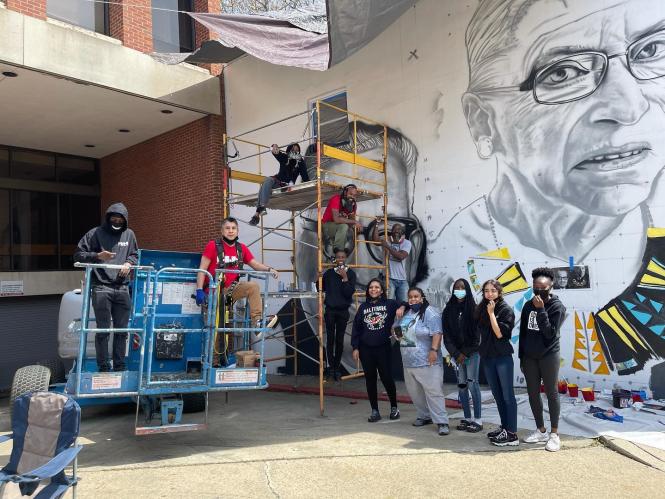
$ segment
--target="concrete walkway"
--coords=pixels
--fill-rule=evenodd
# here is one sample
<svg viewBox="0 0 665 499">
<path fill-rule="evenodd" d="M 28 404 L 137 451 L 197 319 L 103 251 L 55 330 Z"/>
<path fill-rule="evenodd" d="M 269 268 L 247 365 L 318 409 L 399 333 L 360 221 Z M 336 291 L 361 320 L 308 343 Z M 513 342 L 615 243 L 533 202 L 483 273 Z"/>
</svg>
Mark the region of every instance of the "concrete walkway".
<svg viewBox="0 0 665 499">
<path fill-rule="evenodd" d="M 79 459 L 83 480 L 79 488 L 80 498 L 169 497 L 364 497 L 548 497 L 568 495 L 574 497 L 631 497 L 637 490 L 642 497 L 661 497 L 665 486 L 665 473 L 620 455 L 589 439 L 564 439 L 562 451 L 551 454 L 538 447 L 521 444 L 519 448 L 499 449 L 490 445 L 484 432 L 475 435 L 452 430 L 451 436 L 439 437 L 432 425 L 420 428 L 410 426 L 416 414 L 411 405 L 401 405 L 402 420 L 366 423 L 369 408 L 367 402 L 335 397 L 326 398 L 326 417 L 319 417 L 318 396 L 268 392 L 230 392 L 228 403 L 220 392 L 211 396 L 209 430 L 137 437 L 133 435 L 134 416 L 133 407 L 101 407 L 84 409 L 81 440 L 85 447 Z M 0 448 L 0 463 L 6 462 L 11 447 L 4 443 Z M 6 427 L 7 416 L 5 408 L 0 417 L 2 428 Z M 384 401 L 380 408 L 387 416 L 388 408 Z"/>
</svg>

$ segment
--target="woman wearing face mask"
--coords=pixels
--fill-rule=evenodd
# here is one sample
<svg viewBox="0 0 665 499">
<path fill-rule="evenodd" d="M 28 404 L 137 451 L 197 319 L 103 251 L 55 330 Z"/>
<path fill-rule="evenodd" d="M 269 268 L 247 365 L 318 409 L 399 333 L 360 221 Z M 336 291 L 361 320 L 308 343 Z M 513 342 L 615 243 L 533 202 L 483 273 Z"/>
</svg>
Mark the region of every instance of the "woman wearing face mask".
<svg viewBox="0 0 665 499">
<path fill-rule="evenodd" d="M 353 350 L 353 359 L 361 362 L 364 372 L 367 392 L 372 412 L 367 421 L 374 423 L 382 419 L 378 409 L 377 390 L 377 371 L 389 397 L 391 406 L 390 415 L 391 420 L 399 419 L 400 415 L 397 405 L 395 382 L 392 375 L 391 354 L 391 329 L 395 318 L 401 319 L 406 305 L 393 300 L 387 299 L 383 282 L 375 278 L 368 283 L 366 290 L 366 301 L 359 306 L 354 319 L 351 342 Z"/>
<path fill-rule="evenodd" d="M 559 395 L 557 388 L 560 359 L 559 349 L 560 328 L 565 316 L 566 308 L 556 296 L 551 294 L 555 275 L 552 270 L 545 268 L 537 268 L 532 272 L 534 297 L 523 306 L 521 317 L 519 340 L 519 350 L 520 366 L 526 381 L 530 405 L 537 427 L 535 431 L 524 439 L 524 443 L 546 443 L 545 449 L 553 452 L 560 450 L 560 440 L 558 434 L 558 423 L 560 411 Z M 547 432 L 544 424 L 542 399 L 540 393 L 541 380 L 547 396 L 551 428 L 551 433 Z"/>
<path fill-rule="evenodd" d="M 480 356 L 483 361 L 485 375 L 489 384 L 500 415 L 501 425 L 497 430 L 487 433 L 491 443 L 497 446 L 516 446 L 520 444 L 517 434 L 517 405 L 514 393 L 513 378 L 514 371 L 513 354 L 513 348 L 510 340 L 515 321 L 513 310 L 504 300 L 502 294 L 503 288 L 497 280 L 488 280 L 482 285 L 483 297 L 481 301 L 477 306 L 474 317 L 480 338 Z"/>
<path fill-rule="evenodd" d="M 309 181 L 307 170 L 304 160 L 300 153 L 300 147 L 297 143 L 293 143 L 288 146 L 285 153 L 280 150 L 277 144 L 271 145 L 271 151 L 273 155 L 279 163 L 280 167 L 277 174 L 266 178 L 261 187 L 259 192 L 256 212 L 249 222 L 250 225 L 257 225 L 261 216 L 267 213 L 266 209 L 273 189 L 280 187 L 285 187 L 297 180 L 299 175 L 304 183 Z"/>
<path fill-rule="evenodd" d="M 445 404 L 445 398 L 443 390 L 443 361 L 441 352 L 442 332 L 440 314 L 430 306 L 422 290 L 412 286 L 408 291 L 408 309 L 401 321 L 400 327 L 395 329 L 395 337 L 399 340 L 406 386 L 417 412 L 417 416 L 413 426 L 421 427 L 428 424 L 435 423 L 441 436 L 449 434 L 449 422 Z"/>
<path fill-rule="evenodd" d="M 457 366 L 458 389 L 459 397 L 463 407 L 464 417 L 456 429 L 473 433 L 480 432 L 483 428 L 481 416 L 481 395 L 479 385 L 479 375 L 480 357 L 479 352 L 480 336 L 475 324 L 474 315 L 476 305 L 469 282 L 465 279 L 457 279 L 453 286 L 453 293 L 444 310 L 442 319 L 444 334 L 444 341 L 445 347 Z M 469 393 L 470 391 L 473 402 L 473 419 L 471 415 Z"/>
</svg>

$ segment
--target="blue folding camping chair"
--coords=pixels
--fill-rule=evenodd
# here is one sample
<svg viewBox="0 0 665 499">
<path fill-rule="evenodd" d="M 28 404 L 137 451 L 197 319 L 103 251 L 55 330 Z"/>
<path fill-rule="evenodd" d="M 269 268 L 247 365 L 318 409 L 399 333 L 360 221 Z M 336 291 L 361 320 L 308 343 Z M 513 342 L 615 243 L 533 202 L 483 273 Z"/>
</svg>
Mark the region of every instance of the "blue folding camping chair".
<svg viewBox="0 0 665 499">
<path fill-rule="evenodd" d="M 23 395 L 17 398 L 14 404 L 11 435 L 0 436 L 0 443 L 13 438 L 13 447 L 9 462 L 0 472 L 0 498 L 11 491 L 6 489 L 18 486 L 21 495 L 33 496 L 37 499 L 61 498 L 69 487 L 73 487 L 73 494 L 76 498 L 77 472 L 77 456 L 82 447 L 76 445 L 80 423 L 80 408 L 76 401 L 69 396 L 52 392 L 37 392 Z M 73 462 L 73 476 L 65 475 L 65 468 Z"/>
</svg>

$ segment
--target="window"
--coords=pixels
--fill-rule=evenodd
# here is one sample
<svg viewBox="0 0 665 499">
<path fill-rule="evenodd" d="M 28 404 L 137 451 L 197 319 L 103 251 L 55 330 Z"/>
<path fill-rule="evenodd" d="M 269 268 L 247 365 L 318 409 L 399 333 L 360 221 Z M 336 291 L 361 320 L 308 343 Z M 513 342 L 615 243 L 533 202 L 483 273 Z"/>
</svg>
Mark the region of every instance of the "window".
<svg viewBox="0 0 665 499">
<path fill-rule="evenodd" d="M 0 146 L 0 271 L 67 270 L 72 269 L 72 258 L 76 245 L 85 232 L 100 224 L 99 176 L 97 162 L 93 159 L 76 157 Z"/>
<path fill-rule="evenodd" d="M 328 96 L 317 99 L 322 101 L 345 111 L 341 111 L 324 105 L 320 105 L 321 123 L 321 141 L 326 144 L 333 145 L 339 145 L 347 143 L 350 141 L 347 110 L 347 95 L 346 91 L 341 91 Z M 318 131 L 316 126 L 318 126 L 316 113 L 313 113 L 312 124 L 312 135 L 315 139 Z M 316 107 L 316 98 L 309 104 L 314 110 Z"/>
<path fill-rule="evenodd" d="M 193 0 L 152 0 L 153 12 L 152 16 L 153 34 L 153 48 L 155 52 L 168 53 L 186 53 L 193 52 L 195 48 L 195 39 L 194 20 L 188 15 L 183 12 L 193 12 Z"/>
<path fill-rule="evenodd" d="M 47 0 L 47 16 L 68 23 L 102 34 L 108 35 L 110 33 L 108 19 L 108 3 L 100 2 L 93 2 L 85 0 Z"/>
</svg>

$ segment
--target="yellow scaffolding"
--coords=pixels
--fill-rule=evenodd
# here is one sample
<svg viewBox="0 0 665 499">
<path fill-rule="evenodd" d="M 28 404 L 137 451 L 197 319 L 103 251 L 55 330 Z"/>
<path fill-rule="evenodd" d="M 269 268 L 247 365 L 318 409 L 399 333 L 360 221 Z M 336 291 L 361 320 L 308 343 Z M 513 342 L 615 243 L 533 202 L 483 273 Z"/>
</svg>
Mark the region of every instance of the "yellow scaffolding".
<svg viewBox="0 0 665 499">
<path fill-rule="evenodd" d="M 323 319 L 324 301 L 322 278 L 324 269 L 332 266 L 325 258 L 322 217 L 327 201 L 341 190 L 344 185 L 353 182 L 358 186 L 357 204 L 374 199 L 382 200 L 381 216 L 384 228 L 388 227 L 387 205 L 388 201 L 387 190 L 388 127 L 361 115 L 332 105 L 322 100 L 316 100 L 314 109 L 295 114 L 232 137 L 224 135 L 225 164 L 224 181 L 224 217 L 229 215 L 231 205 L 256 206 L 257 194 L 246 195 L 232 192 L 232 181 L 260 184 L 267 178 L 263 175 L 262 156 L 270 151 L 270 146 L 243 138 L 247 135 L 296 118 L 316 112 L 317 135 L 293 142 L 316 141 L 316 179 L 284 189 L 280 188 L 273 190 L 269 209 L 290 211 L 290 216 L 283 222 L 274 227 L 264 227 L 263 218 L 258 226 L 261 236 L 247 246 L 260 242 L 261 258 L 265 262 L 265 252 L 290 252 L 292 267 L 277 271 L 291 274 L 291 291 L 279 291 L 269 294 L 276 298 L 292 298 L 293 323 L 290 334 L 284 333 L 284 340 L 290 339 L 294 345 L 284 341 L 285 347 L 293 349 L 291 354 L 263 360 L 267 362 L 293 358 L 296 383 L 298 375 L 298 354 L 306 356 L 319 365 L 319 391 L 320 413 L 324 415 L 324 349 L 323 345 L 324 323 Z M 296 227 L 296 217 L 316 208 L 317 236 L 317 261 L 318 281 L 317 292 L 297 290 L 296 245 L 309 243 L 297 240 Z M 297 311 L 295 298 L 316 298 L 318 305 L 317 315 L 309 317 L 303 308 L 306 322 L 315 317 L 318 321 L 318 361 L 299 349 Z M 326 144 L 321 136 L 321 110 L 324 106 L 346 115 L 353 133 L 351 144 Z M 364 149 L 358 141 L 357 128 L 358 119 L 383 129 L 383 148 L 381 160 L 372 159 L 362 154 Z M 388 257 L 385 251 L 382 265 L 363 264 L 358 262 L 359 244 L 382 244 L 376 241 L 360 239 L 354 230 L 354 260 L 348 267 L 379 270 L 384 272 L 386 290 L 389 283 Z M 228 156 L 229 144 L 241 143 L 256 149 L 256 153 L 242 157 Z M 291 239 L 290 248 L 265 247 L 265 239 L 269 234 Z M 352 165 L 352 174 L 337 172 L 323 166 L 330 159 Z M 258 172 L 244 171 L 235 165 L 251 158 L 258 158 Z M 379 218 L 375 215 L 368 215 L 358 213 L 357 218 Z M 359 175 L 359 171 L 371 172 L 370 179 Z M 356 290 L 355 296 L 356 304 L 364 292 Z M 362 376 L 357 365 L 356 372 L 346 378 Z M 388 241 L 388 231 L 384 229 L 384 239 Z"/>
</svg>

